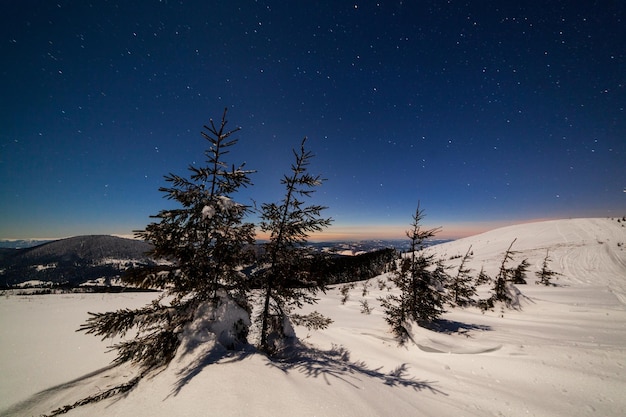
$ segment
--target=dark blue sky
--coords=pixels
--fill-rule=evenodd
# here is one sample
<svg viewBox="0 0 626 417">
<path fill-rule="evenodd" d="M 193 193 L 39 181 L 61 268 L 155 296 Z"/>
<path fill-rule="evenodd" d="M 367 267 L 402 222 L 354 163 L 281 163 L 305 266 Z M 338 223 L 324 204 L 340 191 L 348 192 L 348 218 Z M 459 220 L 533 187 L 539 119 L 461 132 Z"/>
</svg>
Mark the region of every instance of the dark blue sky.
<svg viewBox="0 0 626 417">
<path fill-rule="evenodd" d="M 187 175 L 186 166 L 204 161 L 205 143 L 199 133 L 210 118 L 218 119 L 227 106 L 231 126 L 240 126 L 239 143 L 229 157 L 259 172 L 252 177 L 255 186 L 237 196 L 241 202 L 270 202 L 281 198 L 280 176 L 289 170 L 291 151 L 305 135 L 316 156 L 310 169 L 328 179 L 311 201 L 329 206 L 327 214 L 335 219 L 332 236 L 371 237 L 383 235 L 401 237 L 419 200 L 431 226 L 444 226 L 442 235 L 457 236 L 504 224 L 548 218 L 626 215 L 626 3 L 619 1 L 575 2 L 363 1 L 21 1 L 2 2 L 0 16 L 0 105 L 0 238 L 54 237 L 98 233 L 130 233 L 147 225 L 149 217 L 170 204 L 158 191 L 167 172 Z"/>
</svg>

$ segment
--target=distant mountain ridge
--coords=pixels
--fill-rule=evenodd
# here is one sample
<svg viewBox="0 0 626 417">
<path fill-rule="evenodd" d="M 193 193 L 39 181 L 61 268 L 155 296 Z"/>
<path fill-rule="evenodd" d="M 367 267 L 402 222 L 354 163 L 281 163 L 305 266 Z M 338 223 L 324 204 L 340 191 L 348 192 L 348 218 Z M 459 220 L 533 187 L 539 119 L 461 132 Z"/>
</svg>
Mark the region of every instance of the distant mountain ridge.
<svg viewBox="0 0 626 417">
<path fill-rule="evenodd" d="M 144 241 L 108 235 L 85 235 L 45 242 L 32 247 L 16 248 L 0 247 L 0 288 L 9 288 L 19 285 L 62 285 L 73 287 L 97 281 L 99 285 L 109 285 L 113 279 L 120 277 L 129 268 L 141 265 L 152 265 L 156 262 L 145 255 L 153 246 Z M 408 251 L 408 244 L 406 240 L 370 240 L 355 242 L 344 241 L 326 242 L 311 242 L 310 246 L 322 252 L 330 253 L 341 258 L 359 257 L 359 261 L 346 259 L 342 261 L 336 260 L 335 268 L 342 277 L 336 279 L 345 280 L 346 271 L 339 273 L 342 268 L 352 268 L 354 263 L 364 262 L 370 265 L 378 263 L 366 254 L 392 248 L 399 251 Z M 429 245 L 442 243 L 448 240 L 432 240 Z M 362 265 L 361 269 L 369 270 Z"/>
<path fill-rule="evenodd" d="M 26 259 L 53 259 L 65 258 L 63 259 L 89 260 L 105 258 L 127 258 L 131 259 L 144 258 L 147 251 L 151 249 L 151 245 L 145 241 L 123 238 L 107 235 L 86 235 L 57 240 L 21 250 L 20 256 Z"/>
<path fill-rule="evenodd" d="M 107 235 L 88 235 L 56 240 L 39 245 L 22 249 L 13 249 L 1 248 L 0 253 L 0 285 L 7 287 L 27 281 L 43 281 L 61 284 L 77 285 L 87 281 L 100 278 L 107 279 L 118 277 L 131 266 L 155 263 L 145 254 L 151 249 L 151 245 L 144 241 L 123 238 Z"/>
</svg>

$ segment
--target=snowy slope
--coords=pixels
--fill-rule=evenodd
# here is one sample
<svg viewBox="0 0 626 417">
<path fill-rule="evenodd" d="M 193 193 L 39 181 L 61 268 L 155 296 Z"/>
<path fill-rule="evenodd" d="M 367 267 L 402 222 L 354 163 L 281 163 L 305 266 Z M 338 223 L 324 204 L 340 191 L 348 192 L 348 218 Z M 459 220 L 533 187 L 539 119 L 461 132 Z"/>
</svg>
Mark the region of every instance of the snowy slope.
<svg viewBox="0 0 626 417">
<path fill-rule="evenodd" d="M 355 290 L 347 303 L 341 306 L 339 290 L 333 288 L 314 308 L 336 320 L 327 330 L 310 333 L 297 327 L 298 336 L 310 347 L 289 361 L 273 362 L 251 351 L 233 355 L 219 350 L 207 351 L 212 345 L 210 336 L 199 331 L 193 336 L 207 341 L 202 344 L 191 343 L 166 370 L 140 382 L 136 388 L 123 396 L 72 410 L 66 416 L 388 416 L 626 416 L 626 326 L 626 228 L 613 219 L 574 219 L 519 225 L 432 247 L 431 251 L 446 259 L 464 254 L 471 244 L 474 255 L 470 267 L 495 275 L 503 253 L 515 237 L 516 263 L 527 257 L 531 265 L 529 285 L 518 286 L 525 296 L 521 311 L 489 312 L 483 314 L 475 309 L 453 310 L 444 315 L 449 331 L 437 333 L 414 327 L 412 344 L 399 348 L 392 339 L 375 299 L 381 294 L 374 284 L 366 297 L 375 310 L 369 315 L 360 314 L 360 291 Z M 91 311 L 103 311 L 121 307 L 141 305 L 154 295 L 149 294 L 63 295 L 0 298 L 1 339 L 0 344 L 0 415 L 26 416 L 43 414 L 132 378 L 134 369 L 105 367 L 113 355 L 103 353 L 108 342 L 73 332 Z M 557 281 L 558 287 L 537 286 L 533 272 L 540 267 L 547 248 L 550 252 L 552 269 L 563 274 Z"/>
<path fill-rule="evenodd" d="M 504 252 L 511 242 L 516 239 L 511 250 L 519 252 L 515 257 L 517 263 L 526 258 L 531 264 L 531 282 L 535 281 L 534 272 L 540 269 L 547 249 L 553 261 L 550 265 L 554 271 L 564 274 L 559 283 L 575 286 L 603 286 L 612 290 L 616 296 L 622 297 L 626 292 L 626 221 L 592 218 L 548 221 L 518 225 L 502 228 L 471 237 L 436 246 L 436 253 L 442 257 L 465 254 L 471 244 L 475 256 L 472 264 L 478 271 L 483 264 L 486 272 L 492 276 L 496 275 Z"/>
</svg>

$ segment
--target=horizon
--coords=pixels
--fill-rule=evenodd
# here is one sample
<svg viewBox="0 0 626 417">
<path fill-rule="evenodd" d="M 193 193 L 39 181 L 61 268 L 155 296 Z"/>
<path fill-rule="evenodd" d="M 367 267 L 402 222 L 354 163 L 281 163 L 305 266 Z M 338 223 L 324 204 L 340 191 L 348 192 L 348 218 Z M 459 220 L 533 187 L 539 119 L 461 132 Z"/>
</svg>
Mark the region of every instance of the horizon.
<svg viewBox="0 0 626 417">
<path fill-rule="evenodd" d="M 376 226 L 358 225 L 331 227 L 327 230 L 309 235 L 307 241 L 311 243 L 338 242 L 346 241 L 351 242 L 383 240 L 406 240 L 406 232 L 411 227 L 407 222 L 407 225 L 390 225 Z M 625 214 L 618 216 L 594 216 L 551 218 L 545 218 L 491 222 L 486 222 L 461 224 L 457 223 L 455 227 L 447 232 L 445 226 L 436 226 L 426 223 L 422 225 L 422 229 L 427 229 L 441 227 L 441 231 L 430 240 L 456 240 L 474 236 L 504 227 L 548 221 L 573 219 L 578 218 L 623 218 Z M 0 241 L 51 241 L 65 239 L 79 236 L 100 235 L 106 235 L 130 239 L 137 239 L 133 232 L 125 233 L 118 231 L 114 232 L 103 230 L 89 231 L 44 237 L 0 237 Z M 262 241 L 267 240 L 267 236 L 257 230 L 256 241 Z"/>
</svg>

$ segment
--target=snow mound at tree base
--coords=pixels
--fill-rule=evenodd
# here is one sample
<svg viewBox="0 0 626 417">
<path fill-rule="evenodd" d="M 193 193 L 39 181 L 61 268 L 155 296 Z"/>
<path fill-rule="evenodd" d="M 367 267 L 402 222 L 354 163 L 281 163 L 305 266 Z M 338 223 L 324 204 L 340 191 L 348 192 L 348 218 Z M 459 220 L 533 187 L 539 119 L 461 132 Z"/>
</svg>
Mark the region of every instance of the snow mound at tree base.
<svg viewBox="0 0 626 417">
<path fill-rule="evenodd" d="M 218 296 L 219 300 L 216 307 L 213 302 L 204 302 L 197 307 L 193 321 L 186 326 L 181 337 L 181 344 L 177 353 L 178 361 L 184 356 L 194 351 L 199 347 L 222 350 L 220 349 L 232 350 L 244 347 L 251 323 L 248 313 L 231 298 L 222 292 Z"/>
<path fill-rule="evenodd" d="M 466 334 L 455 332 L 448 334 L 438 332 L 423 328 L 416 325 L 413 325 L 406 329 L 409 336 L 409 340 L 423 352 L 434 353 L 463 354 L 478 354 L 494 352 L 502 348 L 502 345 L 489 342 L 476 341 L 466 333 Z"/>
</svg>

